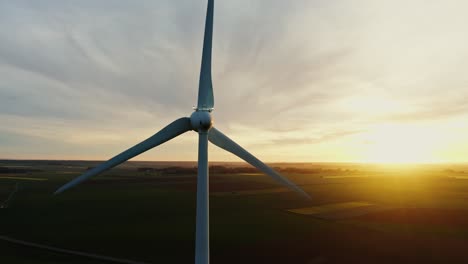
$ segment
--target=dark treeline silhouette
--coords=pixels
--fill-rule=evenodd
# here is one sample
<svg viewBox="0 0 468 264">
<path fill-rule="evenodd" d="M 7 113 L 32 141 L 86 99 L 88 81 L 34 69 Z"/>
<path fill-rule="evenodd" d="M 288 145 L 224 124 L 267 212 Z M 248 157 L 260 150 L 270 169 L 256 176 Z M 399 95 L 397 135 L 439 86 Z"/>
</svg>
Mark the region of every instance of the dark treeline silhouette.
<svg viewBox="0 0 468 264">
<path fill-rule="evenodd" d="M 464 174 L 468 172 L 461 170 L 459 170 L 449 169 L 445 169 L 442 171 L 446 173 L 457 174 Z"/>
<path fill-rule="evenodd" d="M 9 174 L 7 173 L 15 174 L 28 173 L 35 172 L 39 172 L 42 170 L 36 169 L 26 168 L 22 168 L 4 167 L 0 167 L 0 174 Z"/>
<path fill-rule="evenodd" d="M 287 173 L 309 174 L 318 173 L 354 173 L 358 171 L 354 169 L 331 169 L 313 168 L 315 169 L 307 168 L 300 168 L 288 167 L 284 168 L 278 167 L 274 167 L 274 169 L 280 172 Z M 188 167 L 172 166 L 170 167 L 161 168 L 143 167 L 137 168 L 137 172 L 143 172 L 148 173 L 153 172 L 157 172 L 165 174 L 197 174 L 197 167 Z M 258 169 L 251 167 L 229 167 L 217 165 L 214 165 L 209 168 L 210 172 L 218 174 L 227 174 L 250 173 L 259 173 Z"/>
</svg>

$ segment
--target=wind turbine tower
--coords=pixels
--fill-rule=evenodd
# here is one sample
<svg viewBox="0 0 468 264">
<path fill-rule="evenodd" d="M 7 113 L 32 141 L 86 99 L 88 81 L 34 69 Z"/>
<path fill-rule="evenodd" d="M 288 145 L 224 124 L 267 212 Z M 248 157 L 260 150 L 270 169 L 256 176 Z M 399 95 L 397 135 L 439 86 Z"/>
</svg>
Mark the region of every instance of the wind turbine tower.
<svg viewBox="0 0 468 264">
<path fill-rule="evenodd" d="M 76 185 L 93 176 L 97 175 L 118 165 L 142 153 L 191 130 L 198 132 L 199 136 L 198 158 L 197 187 L 196 221 L 195 260 L 196 264 L 209 264 L 209 178 L 208 155 L 208 141 L 221 148 L 237 156 L 271 177 L 280 183 L 310 199 L 310 196 L 292 182 L 268 166 L 251 154 L 213 126 L 213 119 L 211 114 L 214 106 L 214 100 L 211 73 L 213 25 L 214 0 L 208 0 L 200 75 L 197 106 L 194 110 L 190 117 L 183 117 L 174 121 L 152 136 L 138 144 L 130 148 L 60 187 L 54 194 L 58 194 Z"/>
</svg>

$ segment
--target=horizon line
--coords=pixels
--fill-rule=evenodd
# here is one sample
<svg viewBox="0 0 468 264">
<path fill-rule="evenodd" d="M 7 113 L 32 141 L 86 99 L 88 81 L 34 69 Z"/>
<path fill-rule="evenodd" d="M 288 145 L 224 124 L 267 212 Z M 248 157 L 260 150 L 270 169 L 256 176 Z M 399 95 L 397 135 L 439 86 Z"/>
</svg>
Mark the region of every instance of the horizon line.
<svg viewBox="0 0 468 264">
<path fill-rule="evenodd" d="M 446 162 L 442 161 L 428 162 L 376 162 L 354 161 L 274 161 L 272 162 L 265 162 L 270 164 L 275 163 L 304 164 L 320 163 L 337 164 L 353 164 L 376 165 L 431 165 L 454 164 L 462 164 L 467 165 L 468 162 Z M 38 159 L 34 158 L 30 159 L 26 158 L 0 158 L 0 161 L 73 161 L 80 162 L 78 161 L 87 162 L 101 162 L 109 160 L 107 159 L 49 159 Z M 196 159 L 192 161 L 182 160 L 129 160 L 125 162 L 164 162 L 197 163 Z M 243 161 L 226 161 L 214 160 L 209 163 L 242 163 L 249 164 Z"/>
</svg>

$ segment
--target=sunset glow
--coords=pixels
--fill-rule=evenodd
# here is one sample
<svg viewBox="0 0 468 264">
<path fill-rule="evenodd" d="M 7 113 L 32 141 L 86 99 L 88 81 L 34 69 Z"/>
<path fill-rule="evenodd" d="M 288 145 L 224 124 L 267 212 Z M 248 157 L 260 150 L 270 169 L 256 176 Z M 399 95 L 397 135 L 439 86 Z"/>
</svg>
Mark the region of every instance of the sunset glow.
<svg viewBox="0 0 468 264">
<path fill-rule="evenodd" d="M 243 1 L 219 1 L 215 21 L 213 51 L 213 83 L 216 105 L 213 115 L 217 128 L 227 133 L 240 144 L 267 162 L 367 162 L 400 163 L 427 162 L 468 162 L 468 129 L 467 84 L 468 38 L 466 32 L 468 3 L 461 1 L 394 1 L 382 3 L 369 0 L 345 3 L 336 1 Z M 0 123 L 0 158 L 39 159 L 107 159 L 117 151 L 133 145 L 152 135 L 177 116 L 189 116 L 195 103 L 201 55 L 204 9 L 197 1 L 153 1 L 142 7 L 132 2 L 119 5 L 84 3 L 39 5 L 22 2 L 7 2 L 0 4 L 0 37 L 3 41 L 0 47 Z M 140 156 L 136 160 L 196 160 L 197 156 L 192 146 L 197 139 L 194 135 L 186 135 Z M 236 157 L 213 148 L 210 160 L 239 161 Z"/>
<path fill-rule="evenodd" d="M 440 134 L 440 131 L 434 131 L 428 128 L 411 126 L 397 125 L 382 125 L 367 133 L 363 133 L 362 138 L 367 146 L 364 151 L 364 161 L 368 162 L 391 163 L 426 163 L 437 162 L 437 151 L 439 151 L 443 140 L 443 135 Z"/>
</svg>

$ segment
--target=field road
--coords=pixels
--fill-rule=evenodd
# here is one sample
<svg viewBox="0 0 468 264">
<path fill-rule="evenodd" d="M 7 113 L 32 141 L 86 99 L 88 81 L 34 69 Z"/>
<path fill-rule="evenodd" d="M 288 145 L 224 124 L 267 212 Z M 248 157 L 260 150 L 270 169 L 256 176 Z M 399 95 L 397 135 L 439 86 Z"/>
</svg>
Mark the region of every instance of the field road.
<svg viewBox="0 0 468 264">
<path fill-rule="evenodd" d="M 141 262 L 125 259 L 116 258 L 112 257 L 89 253 L 66 249 L 54 247 L 36 243 L 29 242 L 12 238 L 5 236 L 0 235 L 0 240 L 8 242 L 19 245 L 36 248 L 67 254 L 73 255 L 90 258 L 98 260 L 101 260 L 109 262 L 121 263 L 132 264 L 146 264 L 148 263 Z"/>
</svg>

